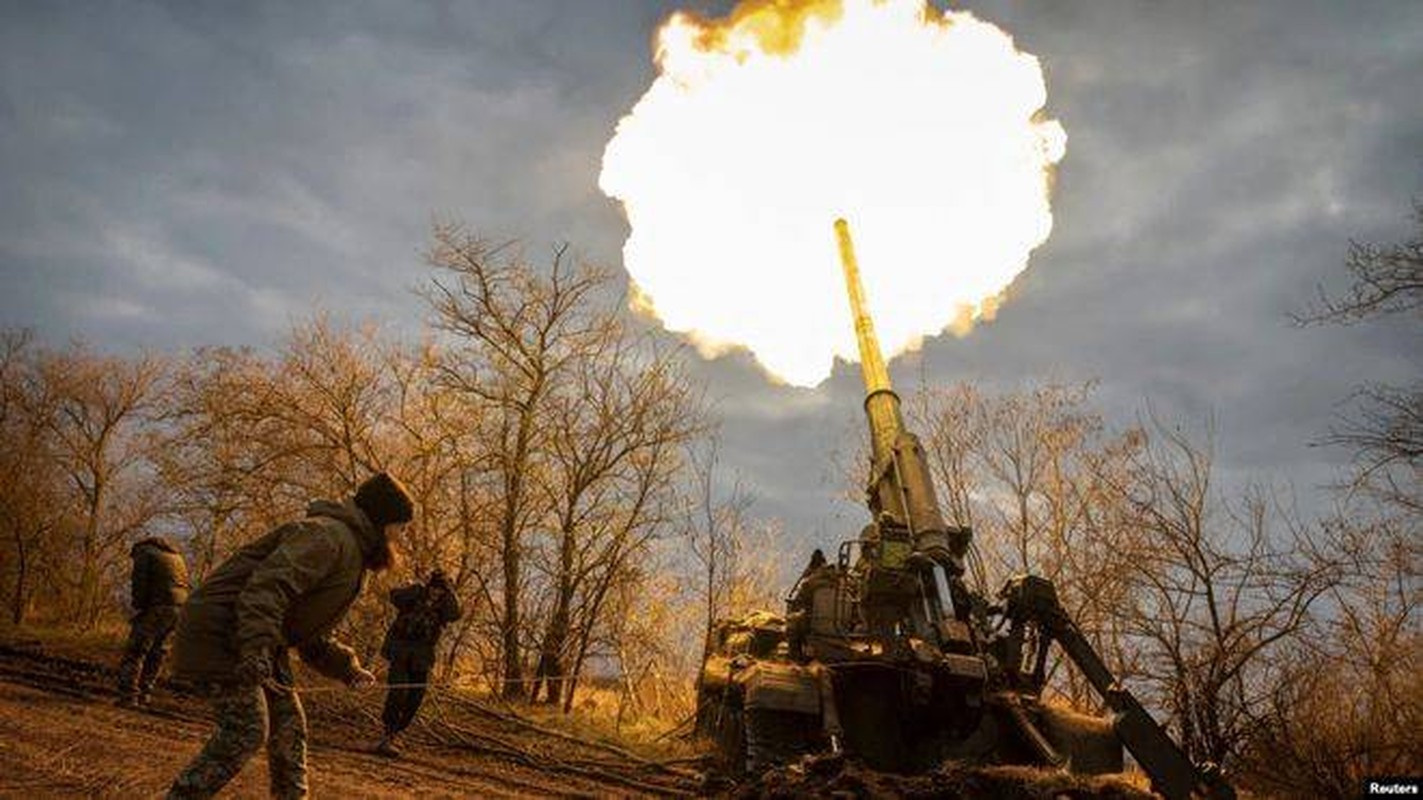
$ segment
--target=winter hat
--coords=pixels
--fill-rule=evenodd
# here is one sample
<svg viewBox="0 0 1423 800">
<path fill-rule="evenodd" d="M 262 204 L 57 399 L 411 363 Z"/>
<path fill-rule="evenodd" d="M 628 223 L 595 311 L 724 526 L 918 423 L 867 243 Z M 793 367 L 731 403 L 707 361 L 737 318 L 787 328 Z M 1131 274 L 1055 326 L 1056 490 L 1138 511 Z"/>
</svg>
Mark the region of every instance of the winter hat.
<svg viewBox="0 0 1423 800">
<path fill-rule="evenodd" d="M 400 482 L 388 473 L 382 472 L 376 474 L 361 484 L 354 496 L 355 503 L 375 527 L 380 528 L 391 524 L 409 522 L 413 517 L 413 502 L 408 492 Z"/>
</svg>

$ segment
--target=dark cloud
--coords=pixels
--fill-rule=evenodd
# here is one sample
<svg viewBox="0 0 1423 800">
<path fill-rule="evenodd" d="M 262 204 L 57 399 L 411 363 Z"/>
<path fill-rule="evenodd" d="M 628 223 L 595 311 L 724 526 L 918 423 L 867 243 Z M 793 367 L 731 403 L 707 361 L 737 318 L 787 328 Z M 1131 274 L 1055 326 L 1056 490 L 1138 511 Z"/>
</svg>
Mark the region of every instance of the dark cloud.
<svg viewBox="0 0 1423 800">
<path fill-rule="evenodd" d="M 614 260 L 621 237 L 619 215 L 595 190 L 597 155 L 624 102 L 650 68 L 641 56 L 660 10 L 627 3 L 614 10 L 556 3 L 430 5 L 400 9 L 383 4 L 182 4 L 73 9 L 8 7 L 0 37 L 0 106 L 7 121 L 0 143 L 6 179 L 0 199 L 0 267 L 10 288 L 0 306 L 4 323 L 35 325 L 52 334 L 79 330 L 122 344 L 183 344 L 209 337 L 261 342 L 314 301 L 360 314 L 419 315 L 403 289 L 416 279 L 420 248 L 432 212 L 459 216 L 484 229 L 541 243 L 569 237 L 603 260 Z"/>
<path fill-rule="evenodd" d="M 5 4 L 0 26 L 0 325 L 32 325 L 54 339 L 78 334 L 115 347 L 267 342 L 312 305 L 414 328 L 423 314 L 406 289 L 422 275 L 419 254 L 431 213 L 454 215 L 495 236 L 522 237 L 533 249 L 568 238 L 592 259 L 616 264 L 626 224 L 595 187 L 602 145 L 650 78 L 648 43 L 671 3 L 637 3 Z M 1149 403 L 1165 417 L 1216 421 L 1219 455 L 1231 478 L 1295 483 L 1303 494 L 1334 475 L 1346 454 L 1309 446 L 1358 382 L 1416 378 L 1423 341 L 1404 321 L 1299 331 L 1287 321 L 1320 284 L 1337 285 L 1348 237 L 1387 241 L 1405 235 L 1409 199 L 1423 193 L 1423 5 L 1416 3 L 989 2 L 968 5 L 1006 28 L 1045 64 L 1051 109 L 1070 133 L 1055 196 L 1056 227 L 996 320 L 963 339 L 941 337 L 893 366 L 901 387 L 967 378 L 1005 389 L 1041 378 L 1099 381 L 1098 398 L 1115 420 L 1131 423 Z M 797 535 L 828 541 L 858 528 L 858 511 L 843 501 L 839 462 L 859 424 L 859 377 L 844 366 L 817 391 L 771 386 L 743 353 L 697 364 L 725 421 L 726 460 Z"/>
</svg>

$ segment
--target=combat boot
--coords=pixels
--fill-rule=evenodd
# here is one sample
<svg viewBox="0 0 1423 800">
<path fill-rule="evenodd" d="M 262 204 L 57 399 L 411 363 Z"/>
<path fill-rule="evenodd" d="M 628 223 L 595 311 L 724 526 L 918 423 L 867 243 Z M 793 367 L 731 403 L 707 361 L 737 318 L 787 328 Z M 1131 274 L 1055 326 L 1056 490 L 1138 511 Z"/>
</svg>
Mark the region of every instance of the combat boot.
<svg viewBox="0 0 1423 800">
<path fill-rule="evenodd" d="M 399 758 L 402 754 L 400 749 L 395 745 L 396 733 L 387 733 L 380 741 L 375 749 L 375 753 L 391 758 Z"/>
</svg>

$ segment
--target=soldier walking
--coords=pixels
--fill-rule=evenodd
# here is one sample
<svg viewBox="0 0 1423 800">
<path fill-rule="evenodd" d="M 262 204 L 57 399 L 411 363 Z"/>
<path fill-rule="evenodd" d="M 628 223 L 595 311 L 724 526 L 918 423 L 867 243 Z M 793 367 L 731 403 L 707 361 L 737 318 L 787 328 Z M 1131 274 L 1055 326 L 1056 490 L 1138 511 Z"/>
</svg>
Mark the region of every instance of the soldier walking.
<svg viewBox="0 0 1423 800">
<path fill-rule="evenodd" d="M 175 673 L 205 688 L 216 716 L 216 732 L 170 787 L 168 798 L 207 798 L 217 793 L 266 742 L 271 795 L 281 798 L 305 798 L 309 792 L 306 771 L 306 721 L 294 684 L 288 649 L 295 647 L 303 661 L 325 676 L 355 686 L 374 684 L 375 677 L 361 666 L 355 652 L 331 635 L 360 593 L 367 572 L 389 569 L 394 559 L 390 541 L 413 516 L 413 504 L 404 487 L 388 474 L 380 473 L 365 481 L 348 502 L 317 501 L 309 506 L 306 518 L 285 524 L 237 551 L 198 588 L 179 617 L 175 650 Z"/>
<path fill-rule="evenodd" d="M 383 712 L 384 735 L 377 747 L 377 752 L 394 758 L 400 754 L 395 744 L 396 737 L 412 722 L 422 703 L 430 672 L 434 665 L 437 644 L 445 626 L 459 619 L 462 613 L 457 599 L 443 571 L 435 569 L 424 585 L 417 583 L 393 590 L 390 594 L 391 603 L 397 608 L 397 616 L 388 632 L 382 647 L 382 655 L 389 661 L 388 689 Z"/>
<path fill-rule="evenodd" d="M 187 567 L 182 556 L 171 543 L 160 537 L 150 537 L 133 544 L 130 554 L 133 563 L 131 575 L 131 604 L 133 612 L 130 631 L 119 669 L 118 685 L 119 703 L 126 706 L 145 705 L 150 702 L 152 692 L 168 650 L 169 637 L 176 624 L 180 609 L 187 599 L 190 589 Z"/>
</svg>

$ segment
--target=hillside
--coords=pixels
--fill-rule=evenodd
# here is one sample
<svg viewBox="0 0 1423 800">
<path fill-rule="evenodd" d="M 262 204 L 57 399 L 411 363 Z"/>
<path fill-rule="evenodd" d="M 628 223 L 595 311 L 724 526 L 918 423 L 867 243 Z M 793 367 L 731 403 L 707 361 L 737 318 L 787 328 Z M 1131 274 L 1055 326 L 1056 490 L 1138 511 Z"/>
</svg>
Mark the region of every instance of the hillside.
<svg viewBox="0 0 1423 800">
<path fill-rule="evenodd" d="M 405 756 L 395 761 L 370 752 L 379 732 L 380 693 L 318 690 L 303 695 L 312 737 L 309 758 L 314 793 L 342 797 L 608 797 L 719 795 L 735 797 L 980 798 L 1142 798 L 1151 796 L 1123 780 L 1076 778 L 1058 773 L 1019 768 L 966 768 L 950 764 L 929 775 L 900 776 L 878 773 L 829 758 L 781 769 L 739 786 L 704 779 L 699 769 L 705 760 L 685 747 L 662 753 L 638 753 L 616 743 L 590 740 L 548 726 L 487 700 L 450 691 L 435 692 L 402 745 Z M 11 639 L 0 639 L 0 797 L 43 796 L 130 797 L 159 795 L 203 742 L 209 730 L 205 705 L 198 698 L 162 691 L 153 706 L 140 712 L 113 704 L 114 653 L 100 652 L 93 646 Z M 265 760 L 259 756 L 235 780 L 225 796 L 267 797 Z"/>
<path fill-rule="evenodd" d="M 379 733 L 379 693 L 320 692 L 304 696 L 312 738 L 309 759 L 313 788 L 326 796 L 398 797 L 601 796 L 682 796 L 697 791 L 700 776 L 686 764 L 661 764 L 608 744 L 583 742 L 482 702 L 446 693 L 431 697 L 404 745 L 405 756 L 395 761 L 369 753 Z M 209 730 L 204 703 L 195 698 L 161 692 L 152 708 L 138 712 L 113 705 L 113 668 L 100 656 L 40 650 L 33 642 L 0 642 L 0 796 L 150 796 L 161 792 L 202 744 Z M 266 765 L 260 756 L 252 761 L 230 788 L 234 797 L 266 797 Z"/>
</svg>

